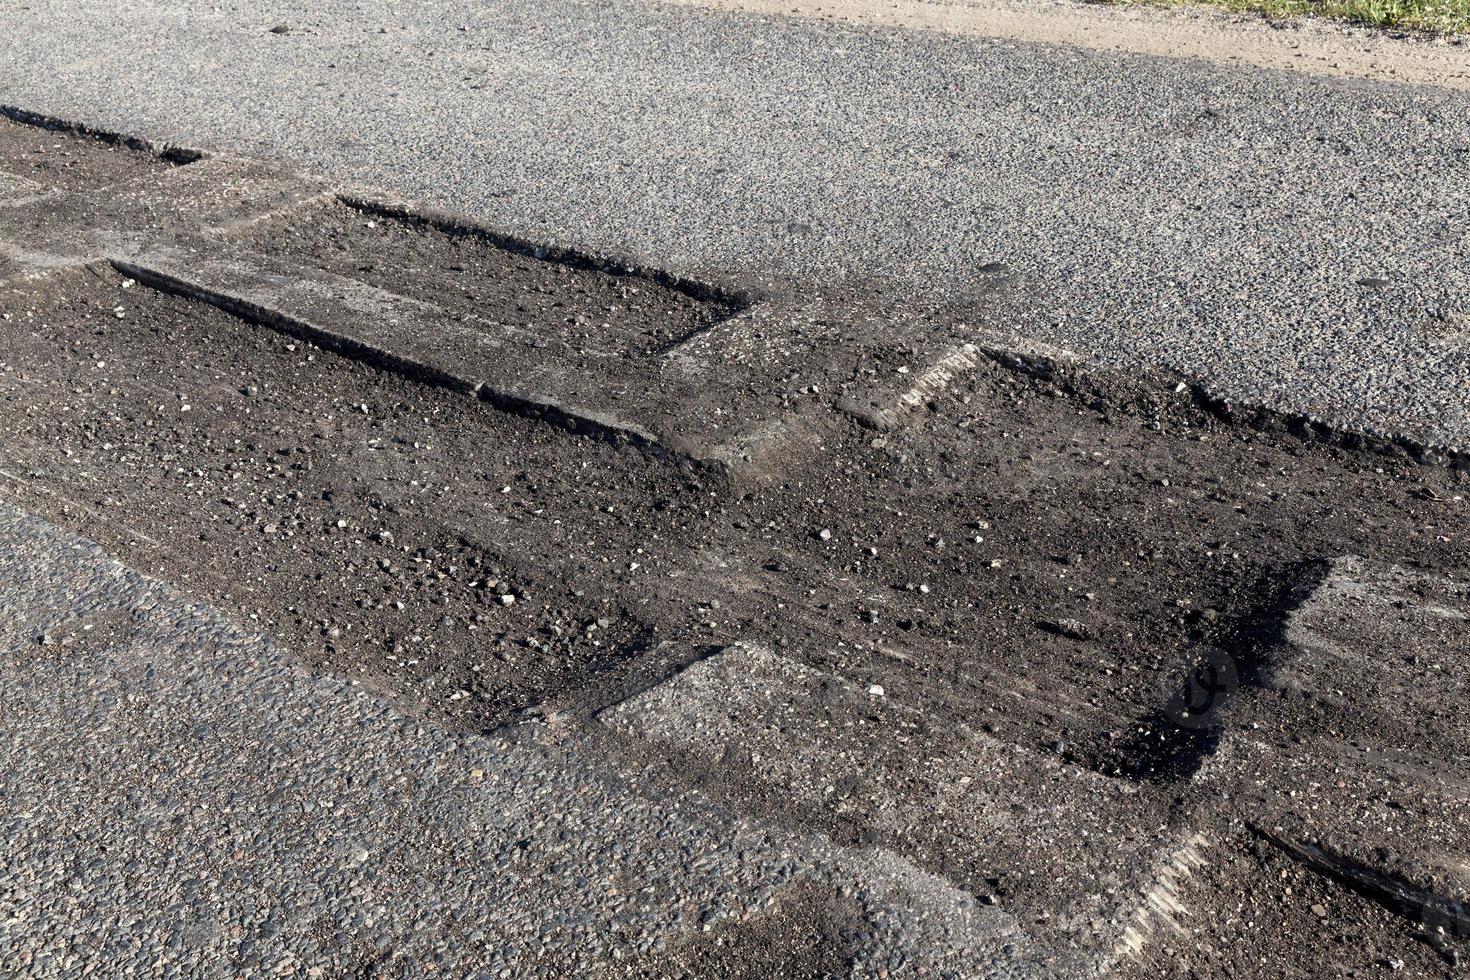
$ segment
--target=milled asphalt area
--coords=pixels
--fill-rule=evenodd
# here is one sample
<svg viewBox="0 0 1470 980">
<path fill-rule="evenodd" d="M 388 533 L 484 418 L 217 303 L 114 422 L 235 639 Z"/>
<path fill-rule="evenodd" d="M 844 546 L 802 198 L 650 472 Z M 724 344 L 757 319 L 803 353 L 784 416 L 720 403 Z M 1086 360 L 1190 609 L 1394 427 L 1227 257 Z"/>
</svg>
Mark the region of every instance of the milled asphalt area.
<svg viewBox="0 0 1470 980">
<path fill-rule="evenodd" d="M 1162 361 L 1202 375 L 1236 395 L 1447 442 L 1469 442 L 1470 303 L 1464 278 L 1470 165 L 1464 96 L 1031 46 L 622 5 L 512 3 L 494 8 L 249 5 L 201 13 L 184 4 L 1 6 L 0 101 L 165 139 L 279 154 L 455 207 L 538 238 L 641 252 L 658 263 L 718 277 L 856 278 L 920 296 L 964 301 L 1004 263 L 1033 299 L 1011 328 L 1115 359 Z M 675 976 L 721 944 L 755 953 L 795 941 L 789 922 L 828 918 L 859 975 L 1037 975 L 1047 968 L 1015 921 L 879 848 L 855 852 L 737 815 L 657 774 L 610 766 L 553 716 L 480 737 L 450 736 L 337 679 L 310 677 L 270 644 L 126 568 L 76 536 L 0 507 L 0 833 L 0 974 L 23 976 L 424 976 Z"/>
<path fill-rule="evenodd" d="M 0 504 L 0 755 L 0 835 L 0 973 L 8 977 L 323 977 L 545 977 L 680 976 L 700 944 L 733 944 L 750 955 L 789 938 L 762 925 L 784 903 L 804 904 L 796 919 L 822 915 L 823 901 L 849 908 L 854 975 L 1044 976 L 1012 918 L 882 850 L 851 853 L 819 838 L 774 831 L 684 793 L 589 765 L 553 719 L 504 730 L 496 737 L 457 737 L 408 717 L 346 682 L 308 676 L 270 645 L 118 563 L 92 544 Z"/>
<path fill-rule="evenodd" d="M 1000 41 L 583 0 L 400 4 L 336 0 L 204 6 L 182 2 L 0 4 L 0 101 L 154 137 L 289 156 L 340 177 L 365 179 L 539 238 L 642 253 L 660 264 L 723 276 L 852 279 L 922 296 L 966 300 L 994 278 L 986 266 L 1002 261 L 1033 298 L 1016 330 L 1111 360 L 1159 362 L 1206 378 L 1223 393 L 1358 425 L 1459 445 L 1470 441 L 1470 170 L 1470 98 L 1453 92 Z"/>
</svg>

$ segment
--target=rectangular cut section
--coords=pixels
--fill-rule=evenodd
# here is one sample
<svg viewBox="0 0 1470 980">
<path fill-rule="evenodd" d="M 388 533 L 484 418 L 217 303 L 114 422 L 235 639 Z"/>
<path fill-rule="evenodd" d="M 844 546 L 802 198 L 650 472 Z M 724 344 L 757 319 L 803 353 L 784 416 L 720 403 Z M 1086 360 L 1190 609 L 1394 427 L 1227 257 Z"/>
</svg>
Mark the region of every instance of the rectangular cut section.
<svg viewBox="0 0 1470 980">
<path fill-rule="evenodd" d="M 738 310 L 736 302 L 635 272 L 598 268 L 590 260 L 548 259 L 539 250 L 494 240 L 487 232 L 441 227 L 426 220 L 405 220 L 373 210 L 363 210 L 335 200 L 312 211 L 308 220 L 280 222 L 261 227 L 242 245 L 462 314 L 470 327 L 498 336 L 524 336 L 547 357 L 566 350 L 645 357 L 678 342 Z"/>
<path fill-rule="evenodd" d="M 755 304 L 743 295 L 638 263 L 526 242 L 463 218 L 376 197 L 364 199 L 330 191 L 326 183 L 270 161 L 178 150 L 29 118 L 0 120 L 0 245 L 23 245 L 38 268 L 106 258 L 132 275 L 371 361 L 477 393 L 493 403 L 587 424 L 727 471 L 754 467 L 773 472 L 823 449 L 834 404 L 869 419 L 886 418 L 917 377 L 922 393 L 954 372 L 955 338 L 920 316 L 874 309 L 820 295 L 787 294 Z"/>
<path fill-rule="evenodd" d="M 1155 823 L 1143 816 L 1143 788 L 1059 764 L 1054 760 L 999 741 L 898 704 L 875 684 L 865 689 L 753 646 L 737 645 L 692 666 L 665 683 L 602 712 L 598 720 L 621 733 L 660 744 L 731 782 L 760 785 L 783 796 L 799 821 L 882 842 L 925 867 L 950 876 L 986 901 L 996 901 L 1062 950 L 1090 960 L 1121 946 L 1172 848 Z"/>
<path fill-rule="evenodd" d="M 735 469 L 771 456 L 779 444 L 796 456 L 811 451 L 793 445 L 794 432 L 812 441 L 812 419 L 829 417 L 831 405 L 853 391 L 871 400 L 903 384 L 911 365 L 923 365 L 952 345 L 919 319 L 830 304 L 820 297 L 772 299 L 754 305 L 724 290 L 637 265 L 526 243 L 456 217 L 402 205 L 350 199 L 323 205 L 292 219 L 263 223 L 238 241 L 237 262 L 242 267 L 273 271 L 264 284 L 239 282 L 216 291 L 257 298 L 290 280 L 295 299 L 314 292 L 311 323 L 403 361 L 418 360 L 481 389 L 489 399 L 546 407 L 638 436 L 704 463 Z M 372 294 L 377 307 L 432 309 L 433 321 L 364 323 L 360 298 Z M 333 310 L 321 301 L 338 294 L 359 308 Z M 199 277 L 202 269 L 190 262 L 185 276 Z"/>
</svg>

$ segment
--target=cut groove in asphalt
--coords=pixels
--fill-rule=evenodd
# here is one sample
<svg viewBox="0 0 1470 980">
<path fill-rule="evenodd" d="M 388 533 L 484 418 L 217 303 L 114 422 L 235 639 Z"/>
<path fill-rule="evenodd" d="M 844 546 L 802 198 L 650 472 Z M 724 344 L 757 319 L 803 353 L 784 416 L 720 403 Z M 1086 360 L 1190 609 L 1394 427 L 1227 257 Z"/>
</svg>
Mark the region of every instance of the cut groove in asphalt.
<svg viewBox="0 0 1470 980">
<path fill-rule="evenodd" d="M 336 198 L 340 204 L 369 216 L 421 229 L 430 229 L 453 238 L 471 238 L 499 250 L 543 261 L 553 262 L 586 272 L 648 280 L 667 290 L 681 293 L 708 306 L 715 318 L 732 315 L 755 301 L 750 294 L 695 279 L 675 275 L 660 267 L 641 263 L 629 256 L 595 255 L 562 246 L 555 246 L 516 236 L 473 219 L 466 214 L 395 199 L 378 191 L 360 189 L 354 192 L 337 193 Z"/>
<path fill-rule="evenodd" d="M 45 125 L 14 112 L 0 111 L 0 213 L 24 206 L 52 207 L 62 194 L 92 192 L 154 176 L 174 166 L 191 163 L 194 159 L 173 159 L 153 151 L 143 143 L 79 132 L 61 124 Z"/>
<path fill-rule="evenodd" d="M 63 166 L 69 171 L 76 167 L 84 172 L 90 169 L 86 160 L 89 146 L 103 146 L 131 152 L 134 166 L 149 158 L 164 164 L 179 166 L 197 162 L 205 157 L 204 151 L 157 142 L 23 109 L 15 106 L 0 104 L 0 154 L 0 160 L 46 169 L 54 176 L 58 161 L 46 159 L 46 154 L 61 150 L 61 155 L 82 158 L 65 161 Z M 128 155 L 108 157 L 102 165 L 111 179 L 118 179 L 118 167 L 127 165 Z M 76 176 L 69 172 L 65 178 L 69 184 Z M 58 142 L 54 137 L 61 137 L 65 142 Z M 54 134 L 49 141 L 46 133 Z"/>
</svg>

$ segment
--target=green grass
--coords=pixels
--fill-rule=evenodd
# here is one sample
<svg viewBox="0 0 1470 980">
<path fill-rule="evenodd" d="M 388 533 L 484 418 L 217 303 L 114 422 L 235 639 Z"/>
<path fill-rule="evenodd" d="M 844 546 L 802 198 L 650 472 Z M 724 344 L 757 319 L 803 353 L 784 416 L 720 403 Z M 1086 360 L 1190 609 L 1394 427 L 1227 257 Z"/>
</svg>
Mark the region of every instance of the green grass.
<svg viewBox="0 0 1470 980">
<path fill-rule="evenodd" d="M 1200 0 L 1240 12 L 1256 12 L 1272 18 L 1286 18 L 1303 15 L 1313 15 L 1381 28 L 1392 28 L 1440 34 L 1470 33 L 1470 0 Z M 1193 0 L 1109 0 L 1114 3 L 1176 6 Z"/>
</svg>

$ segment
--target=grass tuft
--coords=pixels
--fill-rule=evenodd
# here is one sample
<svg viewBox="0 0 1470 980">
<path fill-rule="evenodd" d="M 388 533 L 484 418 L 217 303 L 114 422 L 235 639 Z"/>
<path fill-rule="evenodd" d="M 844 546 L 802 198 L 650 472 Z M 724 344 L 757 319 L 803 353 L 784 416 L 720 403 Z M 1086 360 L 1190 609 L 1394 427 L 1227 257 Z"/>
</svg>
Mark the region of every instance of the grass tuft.
<svg viewBox="0 0 1470 980">
<path fill-rule="evenodd" d="M 1313 15 L 1381 28 L 1390 28 L 1438 34 L 1470 33 L 1470 0 L 1201 0 L 1233 11 L 1259 13 L 1271 18 L 1287 18 L 1304 15 Z M 1194 0 L 1107 0 L 1118 5 L 1141 4 L 1156 6 L 1179 6 Z"/>
</svg>

